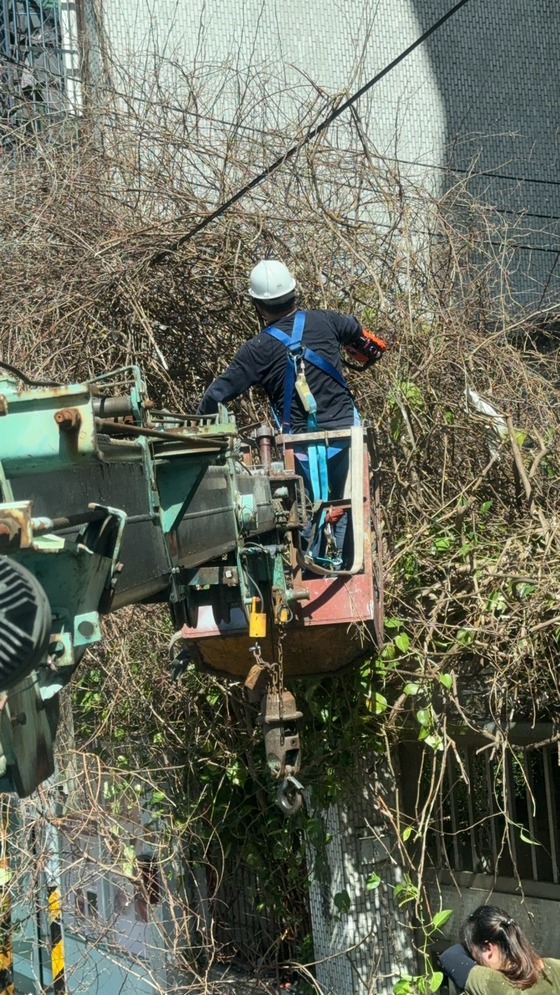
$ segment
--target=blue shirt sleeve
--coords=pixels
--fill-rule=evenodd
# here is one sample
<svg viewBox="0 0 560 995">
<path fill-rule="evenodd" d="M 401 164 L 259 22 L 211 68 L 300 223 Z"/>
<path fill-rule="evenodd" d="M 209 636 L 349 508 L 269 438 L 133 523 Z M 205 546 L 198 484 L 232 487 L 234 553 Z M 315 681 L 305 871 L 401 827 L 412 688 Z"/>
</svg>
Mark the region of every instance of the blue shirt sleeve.
<svg viewBox="0 0 560 995">
<path fill-rule="evenodd" d="M 362 331 L 362 326 L 358 320 L 352 315 L 347 315 L 331 310 L 328 314 L 333 318 L 339 342 L 343 344 L 355 342 L 359 341 Z"/>
</svg>

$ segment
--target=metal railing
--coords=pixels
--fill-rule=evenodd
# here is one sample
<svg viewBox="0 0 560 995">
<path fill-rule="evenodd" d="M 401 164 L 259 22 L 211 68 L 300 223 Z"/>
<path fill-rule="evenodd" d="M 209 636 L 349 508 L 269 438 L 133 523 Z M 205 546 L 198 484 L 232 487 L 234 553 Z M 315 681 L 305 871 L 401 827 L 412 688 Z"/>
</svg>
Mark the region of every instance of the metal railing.
<svg viewBox="0 0 560 995">
<path fill-rule="evenodd" d="M 434 869 L 456 873 L 467 872 L 558 885 L 560 881 L 560 770 L 557 743 L 536 748 L 513 747 L 497 757 L 479 744 L 465 745 L 459 750 L 460 764 L 456 755 L 448 754 L 444 775 L 426 840 Z M 421 750 L 406 747 L 406 771 L 410 779 L 409 800 L 417 811 L 427 796 L 430 766 L 421 762 Z"/>
</svg>

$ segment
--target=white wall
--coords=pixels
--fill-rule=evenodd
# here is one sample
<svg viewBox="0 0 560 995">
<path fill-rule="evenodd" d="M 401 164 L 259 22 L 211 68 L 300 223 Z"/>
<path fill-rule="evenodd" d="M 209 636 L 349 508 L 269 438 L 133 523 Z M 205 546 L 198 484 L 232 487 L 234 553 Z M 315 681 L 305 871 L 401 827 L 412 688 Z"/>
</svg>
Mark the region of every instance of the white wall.
<svg viewBox="0 0 560 995">
<path fill-rule="evenodd" d="M 224 0 L 193 0 L 187 4 L 178 0 L 105 0 L 103 7 L 104 22 L 115 64 L 143 71 L 149 78 L 158 55 L 190 72 L 199 70 L 208 88 L 218 92 L 224 85 L 215 112 L 232 116 L 238 109 L 240 93 L 248 85 L 243 110 L 243 123 L 270 127 L 297 119 L 300 106 L 319 95 L 327 108 L 329 95 L 348 95 L 366 82 L 422 33 L 412 0 L 344 0 L 340 2 L 313 0 L 247 0 L 243 4 Z M 369 119 L 370 133 L 381 152 L 410 154 L 432 154 L 444 141 L 444 111 L 431 70 L 428 50 L 420 48 L 360 104 L 360 113 Z"/>
<path fill-rule="evenodd" d="M 475 169 L 468 190 L 495 210 L 494 219 L 507 221 L 516 247 L 511 253 L 518 299 L 527 306 L 554 300 L 560 290 L 560 266 L 555 266 L 560 245 L 560 185 L 557 180 L 559 153 L 555 113 L 560 95 L 555 39 L 560 34 L 560 5 L 541 0 L 528 4 L 523 0 L 472 0 L 357 103 L 357 110 L 372 143 L 381 154 L 397 160 L 401 176 L 440 191 L 465 176 L 463 172 L 450 176 L 441 167 L 449 162 L 459 170 Z M 287 149 L 304 127 L 324 118 L 337 94 L 342 100 L 376 75 L 453 6 L 451 0 L 244 0 L 105 0 L 85 0 L 100 10 L 108 42 L 106 65 L 117 88 L 139 92 L 140 84 L 146 99 L 160 100 L 164 90 L 186 109 L 185 122 L 200 125 L 199 111 L 232 121 L 258 141 L 258 130 L 274 127 L 283 132 Z M 200 95 L 196 106 L 189 104 L 185 76 L 195 76 Z M 344 126 L 340 123 L 329 132 L 344 141 Z M 262 151 L 263 166 L 267 162 L 265 146 Z"/>
</svg>

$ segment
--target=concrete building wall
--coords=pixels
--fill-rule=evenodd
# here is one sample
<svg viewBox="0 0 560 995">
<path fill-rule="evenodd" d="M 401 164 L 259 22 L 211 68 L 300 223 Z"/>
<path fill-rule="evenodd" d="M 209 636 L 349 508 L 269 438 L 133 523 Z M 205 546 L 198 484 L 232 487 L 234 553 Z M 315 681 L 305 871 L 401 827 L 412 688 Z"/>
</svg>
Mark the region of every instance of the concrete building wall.
<svg viewBox="0 0 560 995">
<path fill-rule="evenodd" d="M 560 931 L 558 919 L 558 903 L 560 899 L 560 886 L 540 886 L 541 895 L 535 894 L 535 889 L 524 883 L 527 892 L 521 901 L 520 890 L 513 880 L 494 882 L 492 878 L 484 875 L 471 876 L 471 881 L 462 880 L 462 875 L 457 875 L 455 885 L 448 884 L 439 885 L 437 895 L 444 908 L 453 909 L 454 915 L 443 930 L 449 944 L 457 942 L 459 926 L 464 919 L 479 906 L 488 902 L 505 910 L 517 921 L 527 934 L 537 950 L 546 956 L 560 958 Z M 441 946 L 447 945 L 442 941 Z"/>
<path fill-rule="evenodd" d="M 348 96 L 415 40 L 422 29 L 410 0 L 377 3 L 346 0 L 344 4 L 314 0 L 302 5 L 298 0 L 247 0 L 246 4 L 199 0 L 187 4 L 173 0 L 143 0 L 139 3 L 108 0 L 103 5 L 104 24 L 114 66 L 132 67 L 136 79 L 154 74 L 154 57 L 166 60 L 168 78 L 178 79 L 177 66 L 189 73 L 199 69 L 207 87 L 220 93 L 215 112 L 233 117 L 242 102 L 243 122 L 269 129 L 298 119 L 302 105 L 319 96 L 327 109 L 332 95 Z M 359 106 L 381 152 L 411 154 L 421 148 L 428 152 L 444 141 L 443 108 L 426 49 L 421 48 Z"/>
<path fill-rule="evenodd" d="M 471 174 L 467 191 L 488 205 L 491 222 L 507 220 L 514 246 L 507 255 L 508 264 L 516 271 L 516 295 L 521 304 L 535 306 L 553 303 L 559 289 L 560 182 L 557 178 L 559 150 L 555 111 L 560 89 L 555 46 L 560 27 L 560 7 L 552 0 L 537 0 L 529 5 L 522 0 L 470 0 L 358 102 L 356 108 L 371 141 L 380 154 L 396 161 L 403 177 L 442 192 Z M 294 141 L 299 120 L 310 123 L 303 110 L 313 102 L 315 121 L 327 114 L 337 94 L 341 100 L 363 86 L 452 8 L 451 0 L 308 0 L 248 0 L 243 4 L 222 0 L 113 0 L 86 0 L 86 5 L 101 12 L 113 83 L 128 90 L 138 86 L 153 95 L 161 85 L 171 90 L 180 104 L 186 90 L 185 76 L 196 77 L 216 115 L 248 129 L 284 129 L 287 148 Z"/>
<path fill-rule="evenodd" d="M 355 791 L 351 801 L 342 805 L 332 806 L 325 812 L 314 811 L 314 819 L 323 822 L 328 841 L 326 845 L 309 851 L 309 865 L 311 869 L 310 898 L 316 977 L 326 995 L 390 995 L 397 980 L 404 975 L 415 975 L 418 969 L 413 941 L 414 933 L 408 921 L 407 909 L 399 906 L 393 889 L 403 881 L 396 840 L 383 814 L 384 808 L 379 798 L 392 799 L 394 787 L 382 757 L 375 757 L 356 780 Z"/>
</svg>

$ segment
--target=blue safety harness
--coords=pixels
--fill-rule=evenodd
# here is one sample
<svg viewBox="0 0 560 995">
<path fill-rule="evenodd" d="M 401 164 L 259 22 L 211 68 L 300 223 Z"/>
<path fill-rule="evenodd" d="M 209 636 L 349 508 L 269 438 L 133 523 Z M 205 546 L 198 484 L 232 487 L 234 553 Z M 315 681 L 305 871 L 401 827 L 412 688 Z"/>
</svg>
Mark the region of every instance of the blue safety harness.
<svg viewBox="0 0 560 995">
<path fill-rule="evenodd" d="M 287 353 L 281 429 L 286 434 L 291 434 L 291 411 L 299 363 L 307 362 L 319 369 L 334 380 L 350 394 L 349 388 L 342 374 L 327 360 L 313 350 L 303 345 L 303 335 L 305 323 L 305 312 L 297 310 L 295 314 L 291 336 L 272 325 L 262 330 L 287 347 Z M 315 503 L 328 501 L 329 493 L 328 470 L 328 459 L 340 452 L 341 446 L 327 447 L 324 441 L 306 444 L 309 467 L 309 475 L 312 497 Z M 317 407 L 314 397 L 308 393 L 309 408 L 307 422 L 307 432 L 317 432 Z M 323 525 L 325 514 L 324 509 L 314 531 L 320 531 Z M 331 567 L 334 561 L 329 558 L 314 557 L 314 561 L 328 563 Z M 360 424 L 356 409 L 354 407 L 355 424 Z M 277 421 L 280 426 L 278 415 L 274 412 Z"/>
<path fill-rule="evenodd" d="M 297 364 L 303 360 L 310 363 L 332 378 L 349 393 L 349 388 L 342 374 L 327 360 L 311 349 L 303 345 L 302 341 L 305 322 L 305 312 L 297 310 L 294 317 L 292 335 L 290 336 L 274 326 L 265 327 L 263 331 L 270 335 L 286 346 L 288 352 L 284 386 L 284 393 L 282 419 L 282 431 L 288 434 L 291 432 L 291 409 L 297 372 Z M 308 431 L 317 431 L 316 404 L 314 410 L 308 414 Z"/>
</svg>

